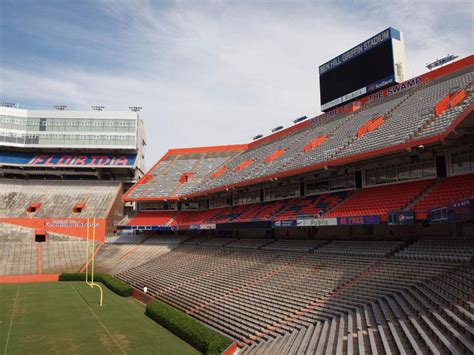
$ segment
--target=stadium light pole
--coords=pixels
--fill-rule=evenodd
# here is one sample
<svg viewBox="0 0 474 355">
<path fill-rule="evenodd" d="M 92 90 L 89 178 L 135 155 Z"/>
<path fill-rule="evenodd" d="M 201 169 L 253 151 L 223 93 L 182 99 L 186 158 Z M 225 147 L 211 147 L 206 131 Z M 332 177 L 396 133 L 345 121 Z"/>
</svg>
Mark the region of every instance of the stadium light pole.
<svg viewBox="0 0 474 355">
<path fill-rule="evenodd" d="M 130 106 L 129 109 L 134 112 L 138 112 L 143 109 L 142 108 L 141 106 Z"/>
<path fill-rule="evenodd" d="M 97 111 L 103 111 L 105 107 L 100 105 L 93 105 L 91 106 L 92 110 Z"/>
<path fill-rule="evenodd" d="M 65 105 L 55 105 L 52 107 L 56 110 L 58 110 L 62 111 L 66 110 L 67 106 Z"/>
</svg>

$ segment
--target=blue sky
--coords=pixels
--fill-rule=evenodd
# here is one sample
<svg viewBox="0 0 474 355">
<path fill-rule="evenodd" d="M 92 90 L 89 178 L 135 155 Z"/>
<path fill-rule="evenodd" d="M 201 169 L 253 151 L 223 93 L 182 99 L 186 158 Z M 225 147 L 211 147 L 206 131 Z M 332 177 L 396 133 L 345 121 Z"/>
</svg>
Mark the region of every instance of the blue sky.
<svg viewBox="0 0 474 355">
<path fill-rule="evenodd" d="M 17 102 L 24 108 L 48 108 L 56 104 L 65 104 L 70 109 L 89 109 L 92 104 L 102 104 L 109 110 L 127 110 L 130 105 L 143 106 L 142 117 L 148 130 L 147 166 L 151 166 L 168 148 L 248 142 L 256 133 L 268 133 L 273 126 L 290 124 L 292 119 L 303 115 L 312 116 L 319 113 L 318 65 L 391 25 L 404 32 L 409 77 L 422 73 L 426 63 L 449 53 L 465 56 L 473 53 L 473 1 L 467 1 L 216 1 L 145 1 L 0 0 L 0 100 Z"/>
</svg>

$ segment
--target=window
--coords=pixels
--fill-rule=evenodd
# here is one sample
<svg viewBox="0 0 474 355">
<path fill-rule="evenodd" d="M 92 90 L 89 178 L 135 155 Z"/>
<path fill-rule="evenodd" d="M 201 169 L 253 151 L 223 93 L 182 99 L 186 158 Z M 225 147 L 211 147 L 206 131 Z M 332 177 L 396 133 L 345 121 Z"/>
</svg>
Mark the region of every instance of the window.
<svg viewBox="0 0 474 355">
<path fill-rule="evenodd" d="M 385 168 L 381 168 L 383 169 L 378 169 L 376 172 L 376 184 L 382 184 L 387 183 L 386 173 Z"/>
<path fill-rule="evenodd" d="M 345 175 L 338 175 L 310 180 L 306 182 L 306 187 L 305 191 L 306 195 L 321 193 L 330 191 L 346 189 L 353 188 L 355 185 L 355 178 L 354 174 L 349 174 Z"/>
<path fill-rule="evenodd" d="M 252 191 L 244 192 L 243 191 L 239 192 L 234 195 L 234 205 L 245 204 L 260 202 L 260 192 L 261 191 L 257 190 L 256 191 Z"/>
<path fill-rule="evenodd" d="M 455 174 L 469 172 L 471 169 L 469 157 L 469 152 L 467 151 L 462 151 L 460 152 L 456 152 L 451 154 L 451 156 L 452 172 Z"/>
<path fill-rule="evenodd" d="M 422 176 L 422 166 L 421 162 L 416 162 L 418 163 L 414 163 L 410 164 L 410 178 L 413 179 L 421 178 Z"/>
<path fill-rule="evenodd" d="M 209 200 L 209 208 L 215 208 L 229 206 L 231 205 L 231 199 L 230 195 L 226 196 L 215 197 Z"/>
<path fill-rule="evenodd" d="M 284 186 L 280 186 L 264 190 L 264 200 L 267 201 L 292 197 L 296 197 L 300 195 L 300 191 L 299 184 L 292 184 L 290 185 Z"/>
<path fill-rule="evenodd" d="M 391 183 L 413 179 L 417 179 L 436 176 L 436 167 L 434 158 L 428 158 L 408 163 L 392 164 L 375 169 L 367 169 L 365 172 L 367 186 L 371 186 L 379 184 Z"/>
<path fill-rule="evenodd" d="M 436 167 L 435 160 L 433 159 L 428 159 L 430 160 L 426 160 L 422 161 L 423 171 L 423 177 L 434 177 L 436 174 Z"/>
<path fill-rule="evenodd" d="M 371 186 L 376 184 L 376 179 L 375 170 L 371 169 L 373 170 L 368 170 L 366 173 L 366 185 Z"/>
<path fill-rule="evenodd" d="M 408 180 L 410 177 L 410 169 L 408 164 L 404 165 L 399 166 L 398 173 L 398 179 L 399 181 Z"/>
<path fill-rule="evenodd" d="M 390 166 L 387 168 L 386 175 L 386 179 L 387 183 L 396 182 L 398 179 L 398 170 L 396 166 Z"/>
</svg>

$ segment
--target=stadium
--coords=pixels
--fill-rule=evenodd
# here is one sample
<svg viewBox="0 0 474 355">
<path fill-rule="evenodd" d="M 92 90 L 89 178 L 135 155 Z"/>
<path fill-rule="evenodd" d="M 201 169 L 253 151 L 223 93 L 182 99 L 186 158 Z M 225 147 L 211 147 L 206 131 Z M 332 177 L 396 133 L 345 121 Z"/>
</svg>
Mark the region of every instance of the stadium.
<svg viewBox="0 0 474 355">
<path fill-rule="evenodd" d="M 474 350 L 474 55 L 458 58 L 448 57 L 431 64 L 424 74 L 407 78 L 403 33 L 390 27 L 319 66 L 322 115 L 296 118 L 290 127 L 277 126 L 268 136 L 258 135 L 249 143 L 169 149 L 147 172 L 144 167 L 146 129 L 136 106 L 129 112 L 114 112 L 95 105 L 92 111 L 71 111 L 62 106 L 52 110 L 28 110 L 5 104 L 0 109 L 0 348 L 6 353 L 97 353 L 350 354 L 472 354 Z"/>
</svg>

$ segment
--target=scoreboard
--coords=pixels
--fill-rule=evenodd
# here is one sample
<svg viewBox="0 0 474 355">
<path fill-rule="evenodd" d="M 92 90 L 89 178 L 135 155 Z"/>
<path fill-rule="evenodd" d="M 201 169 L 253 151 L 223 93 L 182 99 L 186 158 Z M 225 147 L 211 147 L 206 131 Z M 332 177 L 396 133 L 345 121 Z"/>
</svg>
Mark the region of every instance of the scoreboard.
<svg viewBox="0 0 474 355">
<path fill-rule="evenodd" d="M 319 67 L 321 110 L 326 111 L 351 101 L 357 98 L 404 80 L 405 60 L 403 33 L 393 28 L 388 28 L 349 50 L 325 63 Z"/>
</svg>

